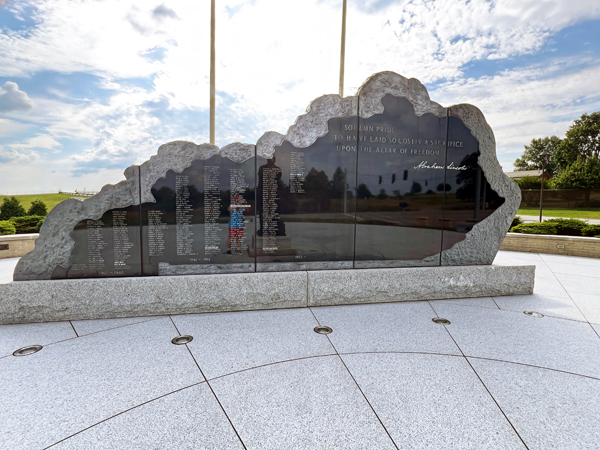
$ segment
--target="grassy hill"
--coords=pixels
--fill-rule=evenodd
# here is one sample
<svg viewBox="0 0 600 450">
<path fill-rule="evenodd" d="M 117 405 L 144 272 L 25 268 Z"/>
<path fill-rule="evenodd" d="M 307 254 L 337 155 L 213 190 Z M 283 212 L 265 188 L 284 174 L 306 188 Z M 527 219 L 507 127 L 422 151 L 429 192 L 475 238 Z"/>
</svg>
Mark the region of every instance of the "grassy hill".
<svg viewBox="0 0 600 450">
<path fill-rule="evenodd" d="M 59 194 L 56 193 L 52 194 L 43 194 L 21 195 L 14 195 L 20 202 L 27 211 L 34 200 L 42 200 L 46 205 L 48 209 L 48 212 L 54 208 L 57 204 L 73 196 L 65 194 Z M 14 197 L 11 195 L 0 195 L 0 205 L 1 205 L 5 197 Z M 86 197 L 80 197 L 83 198 L 88 198 Z"/>
</svg>

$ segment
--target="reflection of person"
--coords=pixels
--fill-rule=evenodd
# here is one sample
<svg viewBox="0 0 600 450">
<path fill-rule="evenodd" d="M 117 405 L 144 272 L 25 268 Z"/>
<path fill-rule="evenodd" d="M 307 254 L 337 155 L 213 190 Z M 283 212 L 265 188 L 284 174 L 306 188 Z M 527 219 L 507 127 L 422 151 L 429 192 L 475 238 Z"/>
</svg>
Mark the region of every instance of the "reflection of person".
<svg viewBox="0 0 600 450">
<path fill-rule="evenodd" d="M 268 194 L 267 198 L 272 197 L 273 204 L 267 206 L 267 223 L 272 224 L 274 217 L 272 217 L 276 212 L 276 197 L 278 192 L 279 184 L 283 174 L 282 169 L 275 165 L 276 159 L 274 155 L 272 158 L 267 160 L 267 164 L 260 166 L 258 173 L 258 182 L 256 194 L 256 205 L 260 223 L 260 228 L 257 233 L 258 236 L 262 236 L 264 229 L 264 212 L 265 206 L 263 201 L 264 191 L 266 189 Z M 270 175 L 265 180 L 266 173 Z M 275 230 L 271 230 L 272 234 Z M 280 230 L 278 234 L 282 232 Z"/>
<path fill-rule="evenodd" d="M 229 205 L 228 210 L 230 212 L 229 225 L 229 232 L 227 244 L 227 254 L 242 254 L 242 245 L 245 228 L 245 222 L 244 218 L 243 207 L 241 204 L 241 199 L 240 195 L 235 195 L 232 204 Z"/>
</svg>

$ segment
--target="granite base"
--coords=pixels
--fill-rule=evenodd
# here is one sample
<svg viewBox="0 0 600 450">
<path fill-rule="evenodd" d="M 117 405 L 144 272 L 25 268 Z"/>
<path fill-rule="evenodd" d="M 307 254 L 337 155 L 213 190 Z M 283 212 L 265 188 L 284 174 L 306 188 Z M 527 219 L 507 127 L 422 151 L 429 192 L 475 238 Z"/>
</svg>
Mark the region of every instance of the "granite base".
<svg viewBox="0 0 600 450">
<path fill-rule="evenodd" d="M 22 281 L 0 284 L 0 324 L 40 322 L 231 311 L 288 308 L 327 305 L 370 303 L 532 294 L 534 284 L 535 266 L 516 266 L 489 265 L 473 266 L 333 270 L 256 273 L 90 279 Z"/>
</svg>

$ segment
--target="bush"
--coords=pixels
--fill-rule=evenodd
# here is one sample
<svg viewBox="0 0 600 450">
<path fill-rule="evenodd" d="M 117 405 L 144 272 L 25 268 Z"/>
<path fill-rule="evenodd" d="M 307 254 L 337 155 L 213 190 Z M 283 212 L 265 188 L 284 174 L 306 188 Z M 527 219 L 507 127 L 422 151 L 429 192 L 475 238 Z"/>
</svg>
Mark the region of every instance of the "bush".
<svg viewBox="0 0 600 450">
<path fill-rule="evenodd" d="M 8 220 L 14 217 L 26 216 L 26 211 L 17 198 L 13 196 L 14 197 L 5 197 L 1 206 L 0 207 L 0 221 Z"/>
<path fill-rule="evenodd" d="M 41 200 L 37 200 L 33 201 L 30 208 L 28 209 L 27 214 L 29 216 L 46 216 L 48 213 L 46 204 Z"/>
<path fill-rule="evenodd" d="M 531 234 L 557 235 L 557 228 L 555 225 L 544 222 L 542 223 L 526 223 L 518 225 L 510 229 L 510 232 L 516 233 Z"/>
<path fill-rule="evenodd" d="M 574 219 L 550 219 L 543 222 L 545 223 L 549 223 L 557 227 L 557 235 L 578 236 L 582 236 L 582 229 L 588 225 L 586 222 L 580 220 Z"/>
<path fill-rule="evenodd" d="M 510 228 L 512 229 L 514 227 L 523 223 L 521 218 L 519 216 L 515 216 L 511 224 Z"/>
<path fill-rule="evenodd" d="M 25 216 L 21 217 L 13 217 L 10 221 L 16 229 L 16 234 L 39 233 L 40 228 L 44 221 L 44 217 L 40 216 Z"/>
<path fill-rule="evenodd" d="M 16 230 L 13 224 L 9 221 L 0 221 L 0 235 L 9 235 L 16 234 Z"/>
<path fill-rule="evenodd" d="M 529 190 L 534 189 L 539 190 L 541 187 L 541 178 L 533 176 L 527 176 L 515 181 L 521 189 Z M 544 189 L 549 189 L 549 184 L 546 179 L 544 182 Z"/>
<path fill-rule="evenodd" d="M 593 237 L 598 237 L 599 234 L 600 236 L 600 225 L 588 225 L 584 227 L 581 229 L 582 236 Z"/>
</svg>

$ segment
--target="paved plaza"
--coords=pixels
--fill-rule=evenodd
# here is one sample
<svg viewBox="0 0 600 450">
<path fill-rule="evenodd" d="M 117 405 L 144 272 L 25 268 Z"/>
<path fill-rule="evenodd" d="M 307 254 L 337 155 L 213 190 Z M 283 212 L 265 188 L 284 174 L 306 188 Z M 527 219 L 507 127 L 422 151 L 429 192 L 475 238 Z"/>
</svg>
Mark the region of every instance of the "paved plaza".
<svg viewBox="0 0 600 450">
<path fill-rule="evenodd" d="M 0 448 L 13 450 L 54 449 L 263 449 L 268 450 L 309 449 L 600 449 L 600 259 L 499 251 L 497 261 L 536 264 L 535 294 L 524 296 L 361 305 L 13 325 L 0 325 Z M 0 283 L 9 283 L 17 259 L 0 260 Z M 32 344 L 44 345 L 43 350 L 28 356 L 12 356 L 13 351 Z M 185 333 L 194 337 L 188 345 L 173 345 L 170 340 Z M 319 325 L 334 329 L 328 336 L 313 331 Z M 437 317 L 450 320 L 449 326 L 432 322 Z"/>
</svg>

